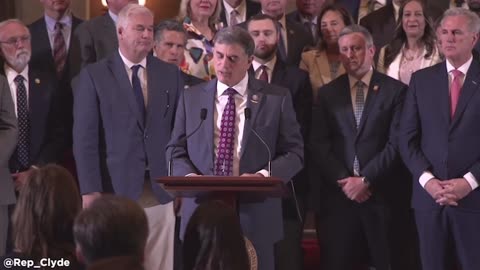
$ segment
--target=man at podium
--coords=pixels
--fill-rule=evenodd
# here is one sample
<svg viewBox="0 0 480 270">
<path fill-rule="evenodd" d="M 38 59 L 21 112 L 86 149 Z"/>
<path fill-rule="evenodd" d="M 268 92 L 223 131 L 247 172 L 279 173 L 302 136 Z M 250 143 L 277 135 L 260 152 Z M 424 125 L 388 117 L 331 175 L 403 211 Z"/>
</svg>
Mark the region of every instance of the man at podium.
<svg viewBox="0 0 480 270">
<path fill-rule="evenodd" d="M 229 176 L 266 177 L 270 175 L 281 179 L 286 183 L 302 169 L 304 151 L 302 138 L 293 107 L 291 97 L 287 89 L 271 85 L 248 75 L 247 71 L 252 63 L 255 44 L 248 32 L 238 27 L 228 27 L 219 31 L 214 40 L 214 51 L 213 60 L 218 78 L 185 90 L 179 102 L 174 128 L 170 145 L 176 145 L 167 151 L 167 160 L 171 160 L 174 176 L 210 175 Z M 274 270 L 273 245 L 283 237 L 281 200 L 277 198 L 248 199 L 244 197 L 238 197 L 237 208 L 241 224 L 246 237 L 251 240 L 258 254 L 258 269 L 267 270 Z M 184 197 L 181 212 L 182 221 L 180 234 L 182 238 L 189 219 L 198 204 L 198 199 Z"/>
</svg>

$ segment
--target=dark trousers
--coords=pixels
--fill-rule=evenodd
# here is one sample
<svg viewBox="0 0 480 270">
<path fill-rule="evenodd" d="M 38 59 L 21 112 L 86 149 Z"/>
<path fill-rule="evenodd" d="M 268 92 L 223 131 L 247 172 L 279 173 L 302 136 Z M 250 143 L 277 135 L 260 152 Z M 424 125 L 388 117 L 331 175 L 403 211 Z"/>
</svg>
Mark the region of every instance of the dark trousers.
<svg viewBox="0 0 480 270">
<path fill-rule="evenodd" d="M 301 244 L 302 243 L 304 222 L 306 209 L 305 197 L 297 196 L 298 207 L 298 211 L 293 197 L 286 198 L 282 200 L 283 221 L 284 231 L 284 238 L 275 244 L 274 248 L 275 260 L 275 270 L 303 270 L 303 252 Z M 302 218 L 300 220 L 299 213 Z"/>
<path fill-rule="evenodd" d="M 390 270 L 390 265 L 388 239 L 388 213 L 385 206 L 365 203 L 342 209 L 329 209 L 332 211 L 316 216 L 317 235 L 320 247 L 320 258 L 322 265 L 322 270 L 352 270 L 368 264 L 374 266 L 376 270 Z"/>
<path fill-rule="evenodd" d="M 421 270 L 420 255 L 419 250 L 418 237 L 415 222 L 413 209 L 406 207 L 402 207 L 400 208 L 391 208 L 389 222 L 389 232 L 391 267 L 392 270 Z"/>
<path fill-rule="evenodd" d="M 433 210 L 423 211 L 419 210 L 415 210 L 415 216 L 420 243 L 420 253 L 423 270 L 448 270 L 455 269 L 455 261 L 458 260 L 461 270 L 478 270 L 480 267 L 480 256 L 479 252 L 480 244 L 480 210 L 466 209 L 458 207 L 443 207 Z"/>
</svg>

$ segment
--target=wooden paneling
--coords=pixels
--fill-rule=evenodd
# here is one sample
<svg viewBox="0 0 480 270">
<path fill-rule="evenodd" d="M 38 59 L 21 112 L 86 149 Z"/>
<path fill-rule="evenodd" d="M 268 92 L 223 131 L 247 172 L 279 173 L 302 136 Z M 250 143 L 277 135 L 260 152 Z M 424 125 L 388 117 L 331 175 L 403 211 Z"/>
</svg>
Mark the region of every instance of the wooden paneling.
<svg viewBox="0 0 480 270">
<path fill-rule="evenodd" d="M 15 10 L 15 1 L 13 0 L 0 0 L 0 21 L 6 20 L 7 19 L 14 18 L 16 17 Z"/>
</svg>

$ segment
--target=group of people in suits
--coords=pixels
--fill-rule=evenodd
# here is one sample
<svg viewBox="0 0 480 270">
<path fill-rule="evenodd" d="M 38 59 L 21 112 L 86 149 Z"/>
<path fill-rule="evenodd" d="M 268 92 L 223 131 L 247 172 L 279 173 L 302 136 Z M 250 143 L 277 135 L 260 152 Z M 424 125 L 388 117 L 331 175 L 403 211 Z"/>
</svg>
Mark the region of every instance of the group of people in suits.
<svg viewBox="0 0 480 270">
<path fill-rule="evenodd" d="M 480 115 L 475 106 L 479 63 L 472 53 L 478 39 L 480 20 L 475 13 L 461 8 L 450 9 L 442 16 L 437 30 L 438 48 L 445 58 L 443 62 L 414 73 L 408 86 L 374 69 L 379 39 L 364 27 L 346 21 L 331 46 L 337 50 L 342 73 L 320 85 L 313 99 L 311 73 L 298 68 L 304 48 L 322 38 L 312 25 L 312 19 L 321 14 L 319 5 L 285 16 L 286 1 L 260 0 L 259 4 L 248 1 L 181 1 L 187 10 L 198 8 L 200 14 L 218 13 L 226 27 L 216 30 L 208 41 L 211 46 L 211 63 L 215 76 L 206 81 L 181 71 L 182 62 L 188 51 L 189 30 L 202 18 L 194 17 L 184 24 L 169 20 L 154 28 L 154 13 L 132 1 L 108 1 L 109 11 L 104 15 L 83 23 L 70 13 L 67 1 L 44 1 L 45 16 L 27 27 L 19 20 L 0 22 L 0 45 L 5 77 L 0 77 L 0 136 L 2 168 L 0 210 L 0 241 L 6 243 L 8 223 L 8 205 L 15 202 L 14 185 L 21 187 L 33 166 L 62 161 L 72 142 L 80 190 L 85 209 L 105 193 L 114 193 L 135 200 L 145 211 L 149 228 L 144 265 L 146 269 L 174 269 L 175 211 L 181 215 L 180 238 L 184 236 L 186 225 L 200 201 L 183 197 L 180 208 L 154 180 L 167 174 L 167 163 L 171 159 L 174 175 L 185 176 L 206 175 L 264 177 L 272 175 L 284 180 L 292 197 L 260 199 L 247 196 L 238 199 L 238 216 L 244 235 L 252 242 L 258 257 L 258 269 L 302 269 L 301 240 L 308 193 L 312 194 L 322 262 L 325 269 L 351 269 L 368 264 L 378 269 L 421 269 L 414 253 L 411 261 L 403 265 L 391 233 L 405 233 L 406 237 L 417 237 L 413 221 L 418 231 L 419 247 L 413 241 L 406 243 L 403 250 L 419 250 L 422 269 L 447 269 L 457 262 L 467 270 L 479 265 L 475 249 L 480 236 L 475 229 L 478 224 L 477 180 L 480 175 L 476 145 L 475 117 Z M 396 199 L 409 196 L 409 186 L 413 188 L 414 220 L 407 205 L 398 206 Z M 395 227 L 392 221 L 400 221 L 398 209 L 405 218 L 405 228 Z M 370 15 L 399 4 L 394 0 Z M 239 13 L 224 13 L 241 6 Z"/>
</svg>

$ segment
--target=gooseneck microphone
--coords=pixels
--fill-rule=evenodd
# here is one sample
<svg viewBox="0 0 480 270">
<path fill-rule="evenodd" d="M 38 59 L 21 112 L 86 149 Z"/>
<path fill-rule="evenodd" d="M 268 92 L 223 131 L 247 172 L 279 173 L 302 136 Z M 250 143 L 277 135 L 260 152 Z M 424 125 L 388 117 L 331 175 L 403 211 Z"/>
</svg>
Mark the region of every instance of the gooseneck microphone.
<svg viewBox="0 0 480 270">
<path fill-rule="evenodd" d="M 186 136 L 174 143 L 172 143 L 166 146 L 165 150 L 167 151 L 169 148 L 173 147 L 172 151 L 171 151 L 169 160 L 168 165 L 168 176 L 172 176 L 173 172 L 173 154 L 176 148 L 180 146 L 184 143 L 186 142 L 186 140 L 196 133 L 199 130 L 207 116 L 207 112 L 208 112 L 206 108 L 202 108 L 200 111 L 200 120 L 201 120 L 197 127 L 190 133 L 186 135 Z"/>
<path fill-rule="evenodd" d="M 272 176 L 272 172 L 271 163 L 272 157 L 270 148 L 266 142 L 263 139 L 256 131 L 252 126 L 251 129 L 251 130 L 255 135 L 262 143 L 265 147 L 268 153 L 268 166 L 267 164 L 268 172 L 268 176 L 270 177 Z M 247 107 L 244 111 L 245 118 L 247 121 L 251 119 L 251 109 Z"/>
<path fill-rule="evenodd" d="M 272 158 L 270 147 L 268 145 L 252 126 L 251 130 L 260 141 L 262 142 L 266 149 L 268 153 L 269 158 L 268 163 L 268 172 L 270 178 L 272 175 L 272 170 L 271 166 Z M 295 203 L 297 214 L 299 219 L 301 223 L 303 223 L 303 219 L 301 213 L 300 215 L 300 211 L 293 181 L 289 181 L 292 189 L 292 193 Z M 249 108 L 245 108 L 244 113 L 246 121 L 251 119 L 251 109 Z"/>
</svg>

